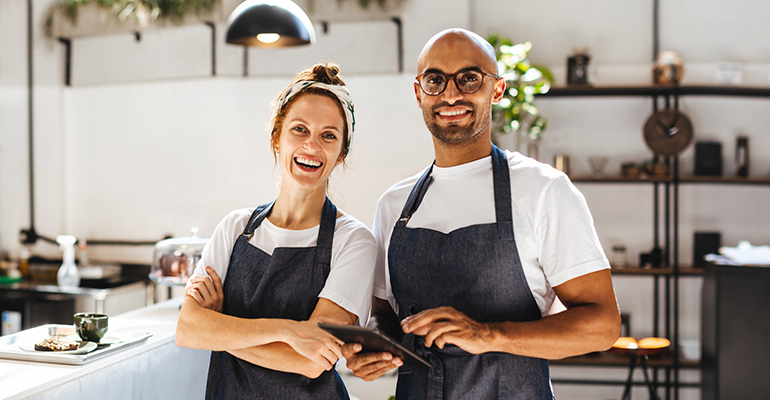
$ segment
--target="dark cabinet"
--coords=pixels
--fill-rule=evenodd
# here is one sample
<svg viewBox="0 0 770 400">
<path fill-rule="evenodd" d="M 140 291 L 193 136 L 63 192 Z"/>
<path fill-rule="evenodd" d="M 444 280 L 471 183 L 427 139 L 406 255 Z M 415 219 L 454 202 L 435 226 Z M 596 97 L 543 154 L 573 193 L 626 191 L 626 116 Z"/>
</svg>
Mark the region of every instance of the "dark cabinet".
<svg viewBox="0 0 770 400">
<path fill-rule="evenodd" d="M 702 296 L 702 400 L 762 399 L 770 396 L 770 322 L 770 267 L 723 266 L 711 264 L 706 266 Z"/>
</svg>

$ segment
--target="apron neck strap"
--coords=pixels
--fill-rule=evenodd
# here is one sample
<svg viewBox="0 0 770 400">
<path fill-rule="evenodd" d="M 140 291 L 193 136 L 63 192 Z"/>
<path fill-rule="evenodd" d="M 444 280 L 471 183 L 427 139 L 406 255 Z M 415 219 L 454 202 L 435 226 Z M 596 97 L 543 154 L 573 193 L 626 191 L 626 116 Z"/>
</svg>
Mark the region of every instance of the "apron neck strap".
<svg viewBox="0 0 770 400">
<path fill-rule="evenodd" d="M 403 209 L 397 224 L 405 225 L 411 216 L 417 209 L 421 203 L 428 188 L 433 179 L 432 174 L 431 176 L 433 165 L 435 164 L 435 160 L 419 179 L 410 194 Z"/>
<path fill-rule="evenodd" d="M 257 228 L 262 222 L 269 214 L 272 209 L 275 202 L 274 202 L 261 205 L 256 208 L 252 214 L 242 234 L 243 235 L 248 237 L 248 240 L 250 240 L 254 232 Z"/>
<path fill-rule="evenodd" d="M 510 177 L 508 161 L 505 153 L 492 143 L 491 159 L 492 163 L 494 196 L 496 219 L 501 238 L 509 239 L 513 239 L 511 198 Z M 423 174 L 415 185 L 408 198 L 397 223 L 404 227 L 410 218 L 420 205 L 429 186 L 433 179 L 432 174 L 433 163 Z"/>
<path fill-rule="evenodd" d="M 317 242 L 317 247 L 328 249 L 330 255 L 331 251 L 336 221 L 337 207 L 326 197 L 322 213 Z M 270 213 L 276 201 L 258 206 L 252 214 L 242 234 L 242 235 L 247 236 L 247 240 L 250 240 L 255 231 Z"/>
<path fill-rule="evenodd" d="M 318 265 L 330 266 L 332 255 L 332 249 L 337 213 L 337 208 L 327 197 L 324 204 L 317 241 L 315 263 Z"/>
<path fill-rule="evenodd" d="M 500 239 L 507 240 L 513 240 L 513 228 L 511 198 L 510 170 L 507 157 L 505 153 L 493 144 L 491 155 L 492 161 L 494 194 L 496 217 L 496 222 Z"/>
</svg>

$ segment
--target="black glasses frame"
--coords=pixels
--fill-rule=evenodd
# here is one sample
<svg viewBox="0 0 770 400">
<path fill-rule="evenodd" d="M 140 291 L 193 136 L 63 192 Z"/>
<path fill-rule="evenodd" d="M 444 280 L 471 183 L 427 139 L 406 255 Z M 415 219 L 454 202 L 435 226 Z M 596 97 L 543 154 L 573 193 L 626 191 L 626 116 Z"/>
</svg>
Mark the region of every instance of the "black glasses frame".
<svg viewBox="0 0 770 400">
<path fill-rule="evenodd" d="M 472 94 L 477 92 L 482 88 L 484 81 L 483 82 L 484 76 L 493 77 L 495 80 L 500 78 L 499 76 L 487 73 L 483 71 L 473 69 L 471 70 L 463 70 L 453 74 L 448 74 L 438 71 L 428 71 L 415 77 L 416 82 L 424 94 L 431 96 L 437 96 L 443 93 L 446 89 L 450 80 L 454 81 L 455 85 L 460 92 L 464 94 Z M 461 89 L 456 80 L 457 76 L 464 73 L 468 73 L 469 72 L 476 72 L 482 74 L 481 83 L 477 89 L 471 92 L 467 92 Z M 446 78 L 445 81 L 444 86 L 439 92 L 434 94 L 428 92 L 423 88 L 421 78 L 427 74 L 441 74 Z"/>
</svg>

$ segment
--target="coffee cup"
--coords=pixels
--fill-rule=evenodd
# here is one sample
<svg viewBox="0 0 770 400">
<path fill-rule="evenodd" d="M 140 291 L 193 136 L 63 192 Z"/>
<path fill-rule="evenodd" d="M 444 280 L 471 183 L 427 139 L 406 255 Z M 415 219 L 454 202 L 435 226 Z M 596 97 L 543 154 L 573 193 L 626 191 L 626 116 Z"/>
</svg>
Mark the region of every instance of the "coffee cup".
<svg viewBox="0 0 770 400">
<path fill-rule="evenodd" d="M 78 313 L 74 315 L 75 328 L 80 338 L 86 341 L 99 342 L 105 335 L 108 329 L 108 314 L 86 313 Z"/>
</svg>

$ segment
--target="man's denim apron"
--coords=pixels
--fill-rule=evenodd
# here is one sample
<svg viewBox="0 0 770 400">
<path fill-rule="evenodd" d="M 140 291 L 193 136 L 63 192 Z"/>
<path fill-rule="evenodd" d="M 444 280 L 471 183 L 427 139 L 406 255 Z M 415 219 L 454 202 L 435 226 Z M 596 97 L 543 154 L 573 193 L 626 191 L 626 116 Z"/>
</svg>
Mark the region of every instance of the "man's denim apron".
<svg viewBox="0 0 770 400">
<path fill-rule="evenodd" d="M 327 198 L 324 205 L 316 247 L 298 248 L 276 248 L 271 256 L 248 242 L 250 238 L 272 208 L 272 204 L 259 206 L 252 215 L 243 233 L 237 239 L 232 252 L 224 287 L 224 298 L 223 313 L 243 318 L 277 318 L 297 320 L 307 320 L 314 310 L 329 273 L 337 209 Z M 254 365 L 224 352 L 215 352 L 211 356 L 206 393 L 206 399 L 348 399 L 348 394 L 340 377 L 335 370 L 326 371 L 314 380 L 301 375 L 273 370 Z"/>
<path fill-rule="evenodd" d="M 514 238 L 512 217 L 511 192 L 508 161 L 504 152 L 493 145 L 492 162 L 496 223 L 474 225 L 458 229 L 446 234 L 430 229 L 405 227 L 409 219 L 417 209 L 432 179 L 430 167 L 414 187 L 394 228 L 388 251 L 389 271 L 393 293 L 398 304 L 399 320 L 424 310 L 445 306 L 451 306 L 479 322 L 529 321 L 541 319 L 541 313 L 532 295 L 523 270 Z M 432 368 L 417 366 L 402 367 L 398 378 L 396 399 L 527 399 L 553 399 L 547 360 L 496 352 L 473 355 L 454 345 L 446 344 L 442 350 L 434 346 L 426 349 L 423 337 L 407 335 L 403 342 L 414 347 L 416 352 L 430 360 Z"/>
</svg>

